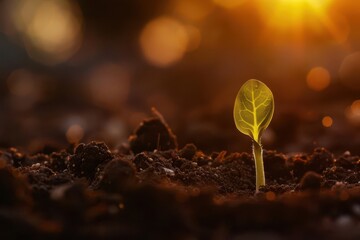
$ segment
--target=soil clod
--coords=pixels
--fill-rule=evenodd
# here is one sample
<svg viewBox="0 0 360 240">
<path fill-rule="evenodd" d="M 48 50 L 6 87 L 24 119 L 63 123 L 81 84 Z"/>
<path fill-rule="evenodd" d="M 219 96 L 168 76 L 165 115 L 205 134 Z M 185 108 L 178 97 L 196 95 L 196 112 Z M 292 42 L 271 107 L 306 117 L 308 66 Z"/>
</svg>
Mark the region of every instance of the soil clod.
<svg viewBox="0 0 360 240">
<path fill-rule="evenodd" d="M 96 173 L 100 171 L 99 165 L 109 162 L 113 157 L 110 151 L 107 146 L 103 143 L 97 142 L 92 142 L 88 144 L 80 144 L 76 147 L 74 155 L 70 156 L 69 160 L 67 164 L 71 172 L 77 177 L 84 177 L 90 180 L 94 179 Z"/>
<path fill-rule="evenodd" d="M 146 151 L 163 150 L 161 151 L 172 149 L 177 149 L 177 142 L 176 137 L 171 130 L 163 120 L 159 118 L 151 118 L 143 121 L 133 135 L 129 137 L 130 148 L 135 154 Z"/>
<path fill-rule="evenodd" d="M 300 182 L 300 189 L 303 190 L 319 190 L 321 186 L 321 182 L 322 178 L 321 175 L 311 171 L 309 171 L 303 176 Z"/>
</svg>

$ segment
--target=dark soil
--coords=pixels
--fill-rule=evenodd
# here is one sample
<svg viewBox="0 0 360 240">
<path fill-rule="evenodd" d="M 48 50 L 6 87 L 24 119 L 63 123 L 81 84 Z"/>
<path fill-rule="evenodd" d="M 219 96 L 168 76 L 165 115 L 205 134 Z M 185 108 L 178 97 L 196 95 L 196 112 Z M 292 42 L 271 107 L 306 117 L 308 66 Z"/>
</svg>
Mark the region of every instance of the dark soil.
<svg viewBox="0 0 360 240">
<path fill-rule="evenodd" d="M 24 155 L 13 148 L 4 150 L 0 154 L 0 239 L 18 239 L 22 238 L 39 239 L 150 239 L 360 239 L 360 158 L 347 152 L 340 156 L 335 156 L 325 148 L 318 148 L 309 154 L 284 155 L 275 151 L 264 151 L 264 160 L 267 185 L 255 194 L 254 161 L 249 153 L 239 153 L 215 152 L 207 156 L 191 143 L 178 150 L 176 138 L 160 116 L 158 117 L 144 121 L 129 139 L 128 147 L 124 146 L 110 151 L 105 143 L 93 142 L 50 154 Z"/>
</svg>

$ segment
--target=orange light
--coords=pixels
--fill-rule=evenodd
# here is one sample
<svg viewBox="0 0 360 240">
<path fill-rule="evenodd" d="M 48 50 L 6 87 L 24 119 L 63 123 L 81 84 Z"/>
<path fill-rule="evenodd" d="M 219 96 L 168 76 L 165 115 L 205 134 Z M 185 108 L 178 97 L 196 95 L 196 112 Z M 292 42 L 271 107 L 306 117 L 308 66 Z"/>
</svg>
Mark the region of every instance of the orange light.
<svg viewBox="0 0 360 240">
<path fill-rule="evenodd" d="M 360 117 L 360 98 L 359 100 L 355 100 L 352 104 L 350 108 L 351 108 L 352 113 L 357 116 Z"/>
<path fill-rule="evenodd" d="M 152 64 L 157 66 L 162 67 L 168 66 L 178 61 L 182 58 L 186 51 L 188 46 L 189 38 L 186 27 L 179 22 L 171 18 L 165 17 L 160 17 L 154 20 L 153 20 L 147 24 L 141 33 L 140 40 L 140 44 L 145 58 Z"/>
<path fill-rule="evenodd" d="M 222 7 L 230 9 L 233 8 L 235 8 L 241 5 L 245 2 L 247 1 L 245 0 L 213 0 L 214 3 Z"/>
<path fill-rule="evenodd" d="M 174 10 L 173 11 L 178 15 L 191 21 L 198 21 L 203 19 L 210 14 L 210 13 L 213 9 L 213 4 L 208 0 L 177 0 L 173 2 L 172 2 Z"/>
<path fill-rule="evenodd" d="M 265 33 L 264 40 L 269 41 L 269 37 L 276 41 L 285 41 L 288 43 L 290 41 L 300 48 L 305 44 L 304 39 L 306 38 L 305 34 L 310 31 L 315 33 L 318 35 L 330 35 L 335 42 L 339 43 L 343 43 L 347 40 L 349 33 L 349 25 L 346 19 L 341 15 L 329 10 L 329 6 L 333 0 L 257 0 L 260 11 L 264 18 L 264 21 L 267 26 Z"/>
<path fill-rule="evenodd" d="M 360 99 L 356 100 L 350 105 L 350 106 L 345 109 L 345 115 L 349 121 L 350 122 L 355 125 L 360 125 Z"/>
<path fill-rule="evenodd" d="M 260 4 L 264 9 L 265 13 L 268 15 L 268 23 L 273 26 L 279 29 L 298 27 L 301 27 L 305 21 L 311 20 L 311 22 L 315 18 L 320 19 L 322 18 L 326 9 L 329 4 L 330 0 L 274 0 L 270 1 L 266 0 L 260 0 Z"/>
<path fill-rule="evenodd" d="M 349 195 L 346 191 L 341 191 L 339 197 L 340 200 L 343 201 L 344 201 L 348 200 L 350 196 Z"/>
<path fill-rule="evenodd" d="M 324 118 L 323 116 L 322 123 L 323 126 L 328 128 L 332 126 L 333 124 L 333 119 L 329 116 L 325 116 Z"/>
<path fill-rule="evenodd" d="M 306 79 L 308 87 L 313 90 L 317 91 L 321 91 L 328 87 L 330 83 L 330 75 L 328 71 L 324 68 L 320 67 L 316 67 L 311 69 L 307 76 L 307 79 Z"/>
<path fill-rule="evenodd" d="M 42 62 L 46 64 L 53 64 L 65 61 L 73 55 L 80 46 L 82 37 L 82 18 L 78 6 L 71 1 L 67 0 L 20 0 L 14 2 L 9 10 L 12 16 L 12 23 L 26 44 L 25 45 L 30 56 L 34 59 Z"/>
<path fill-rule="evenodd" d="M 360 73 L 360 51 L 349 54 L 349 55 L 344 58 L 344 59 L 340 66 L 339 73 L 340 80 L 342 84 L 343 84 L 350 89 L 353 89 L 360 90 L 360 82 L 358 77 Z"/>
<path fill-rule="evenodd" d="M 190 52 L 195 50 L 200 46 L 202 38 L 201 34 L 198 28 L 195 27 L 187 24 L 186 29 L 188 36 L 187 52 Z"/>
<path fill-rule="evenodd" d="M 66 132 L 66 137 L 69 143 L 75 144 L 80 142 L 79 141 L 83 138 L 84 134 L 84 128 L 77 124 L 73 124 L 75 125 L 71 125 Z"/>
<path fill-rule="evenodd" d="M 266 193 L 265 196 L 268 201 L 272 201 L 276 200 L 276 194 L 274 192 L 270 191 Z"/>
</svg>

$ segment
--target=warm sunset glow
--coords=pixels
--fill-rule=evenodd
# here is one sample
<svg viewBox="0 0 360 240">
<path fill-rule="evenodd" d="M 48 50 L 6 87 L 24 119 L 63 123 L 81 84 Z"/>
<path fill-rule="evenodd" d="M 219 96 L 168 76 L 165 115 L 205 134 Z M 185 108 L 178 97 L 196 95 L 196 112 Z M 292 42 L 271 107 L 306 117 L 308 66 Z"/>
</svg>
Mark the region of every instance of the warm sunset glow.
<svg viewBox="0 0 360 240">
<path fill-rule="evenodd" d="M 269 15 L 269 24 L 280 29 L 292 27 L 301 27 L 306 21 L 310 20 L 315 17 L 321 19 L 325 17 L 325 12 L 330 0 L 272 0 L 274 1 L 261 0 L 261 5 L 265 6 L 265 10 Z"/>
<path fill-rule="evenodd" d="M 333 124 L 333 119 L 329 116 L 325 116 L 322 120 L 322 125 L 325 127 L 331 127 Z"/>
<path fill-rule="evenodd" d="M 233 8 L 237 7 L 241 5 L 245 2 L 247 1 L 245 0 L 213 0 L 214 3 L 222 7 L 230 9 Z"/>
<path fill-rule="evenodd" d="M 310 30 L 319 34 L 327 33 L 331 35 L 334 40 L 339 43 L 346 41 L 348 33 L 348 28 L 347 24 L 341 16 L 337 15 L 330 15 L 328 8 L 332 0 L 275 0 L 271 1 L 265 0 L 259 0 L 259 7 L 262 11 L 264 16 L 264 20 L 268 26 L 269 29 L 281 32 L 289 32 L 300 42 L 304 39 L 303 30 L 306 29 Z"/>
<path fill-rule="evenodd" d="M 320 67 L 316 67 L 312 69 L 311 69 L 307 76 L 307 84 L 310 89 L 317 91 L 321 91 L 328 87 L 330 83 L 330 75 L 328 71 L 324 68 Z"/>
<path fill-rule="evenodd" d="M 176 14 L 189 20 L 194 21 L 198 21 L 203 19 L 210 14 L 214 7 L 210 0 L 175 0 L 172 4 L 172 11 Z"/>
</svg>

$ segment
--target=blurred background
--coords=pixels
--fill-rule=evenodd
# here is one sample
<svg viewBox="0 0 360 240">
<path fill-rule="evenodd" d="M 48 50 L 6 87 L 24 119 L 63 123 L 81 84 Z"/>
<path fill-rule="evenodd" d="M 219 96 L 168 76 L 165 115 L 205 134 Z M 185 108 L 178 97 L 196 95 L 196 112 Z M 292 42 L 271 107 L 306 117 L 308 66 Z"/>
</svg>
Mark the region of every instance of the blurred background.
<svg viewBox="0 0 360 240">
<path fill-rule="evenodd" d="M 272 123 L 262 139 L 266 148 L 286 152 L 311 151 L 314 147 L 323 146 L 336 153 L 342 153 L 348 150 L 355 155 L 360 153 L 360 1 L 350 0 L 121 0 L 0 0 L 0 147 L 16 146 L 33 153 L 41 151 L 46 152 L 75 143 L 93 140 L 103 140 L 112 147 L 122 144 L 144 118 L 151 116 L 151 107 L 157 107 L 178 137 L 180 148 L 190 141 L 206 152 L 225 150 L 230 151 L 250 151 L 250 140 L 235 129 L 232 113 L 235 97 L 241 85 L 250 78 L 256 78 L 266 83 L 274 93 L 276 109 Z"/>
</svg>

